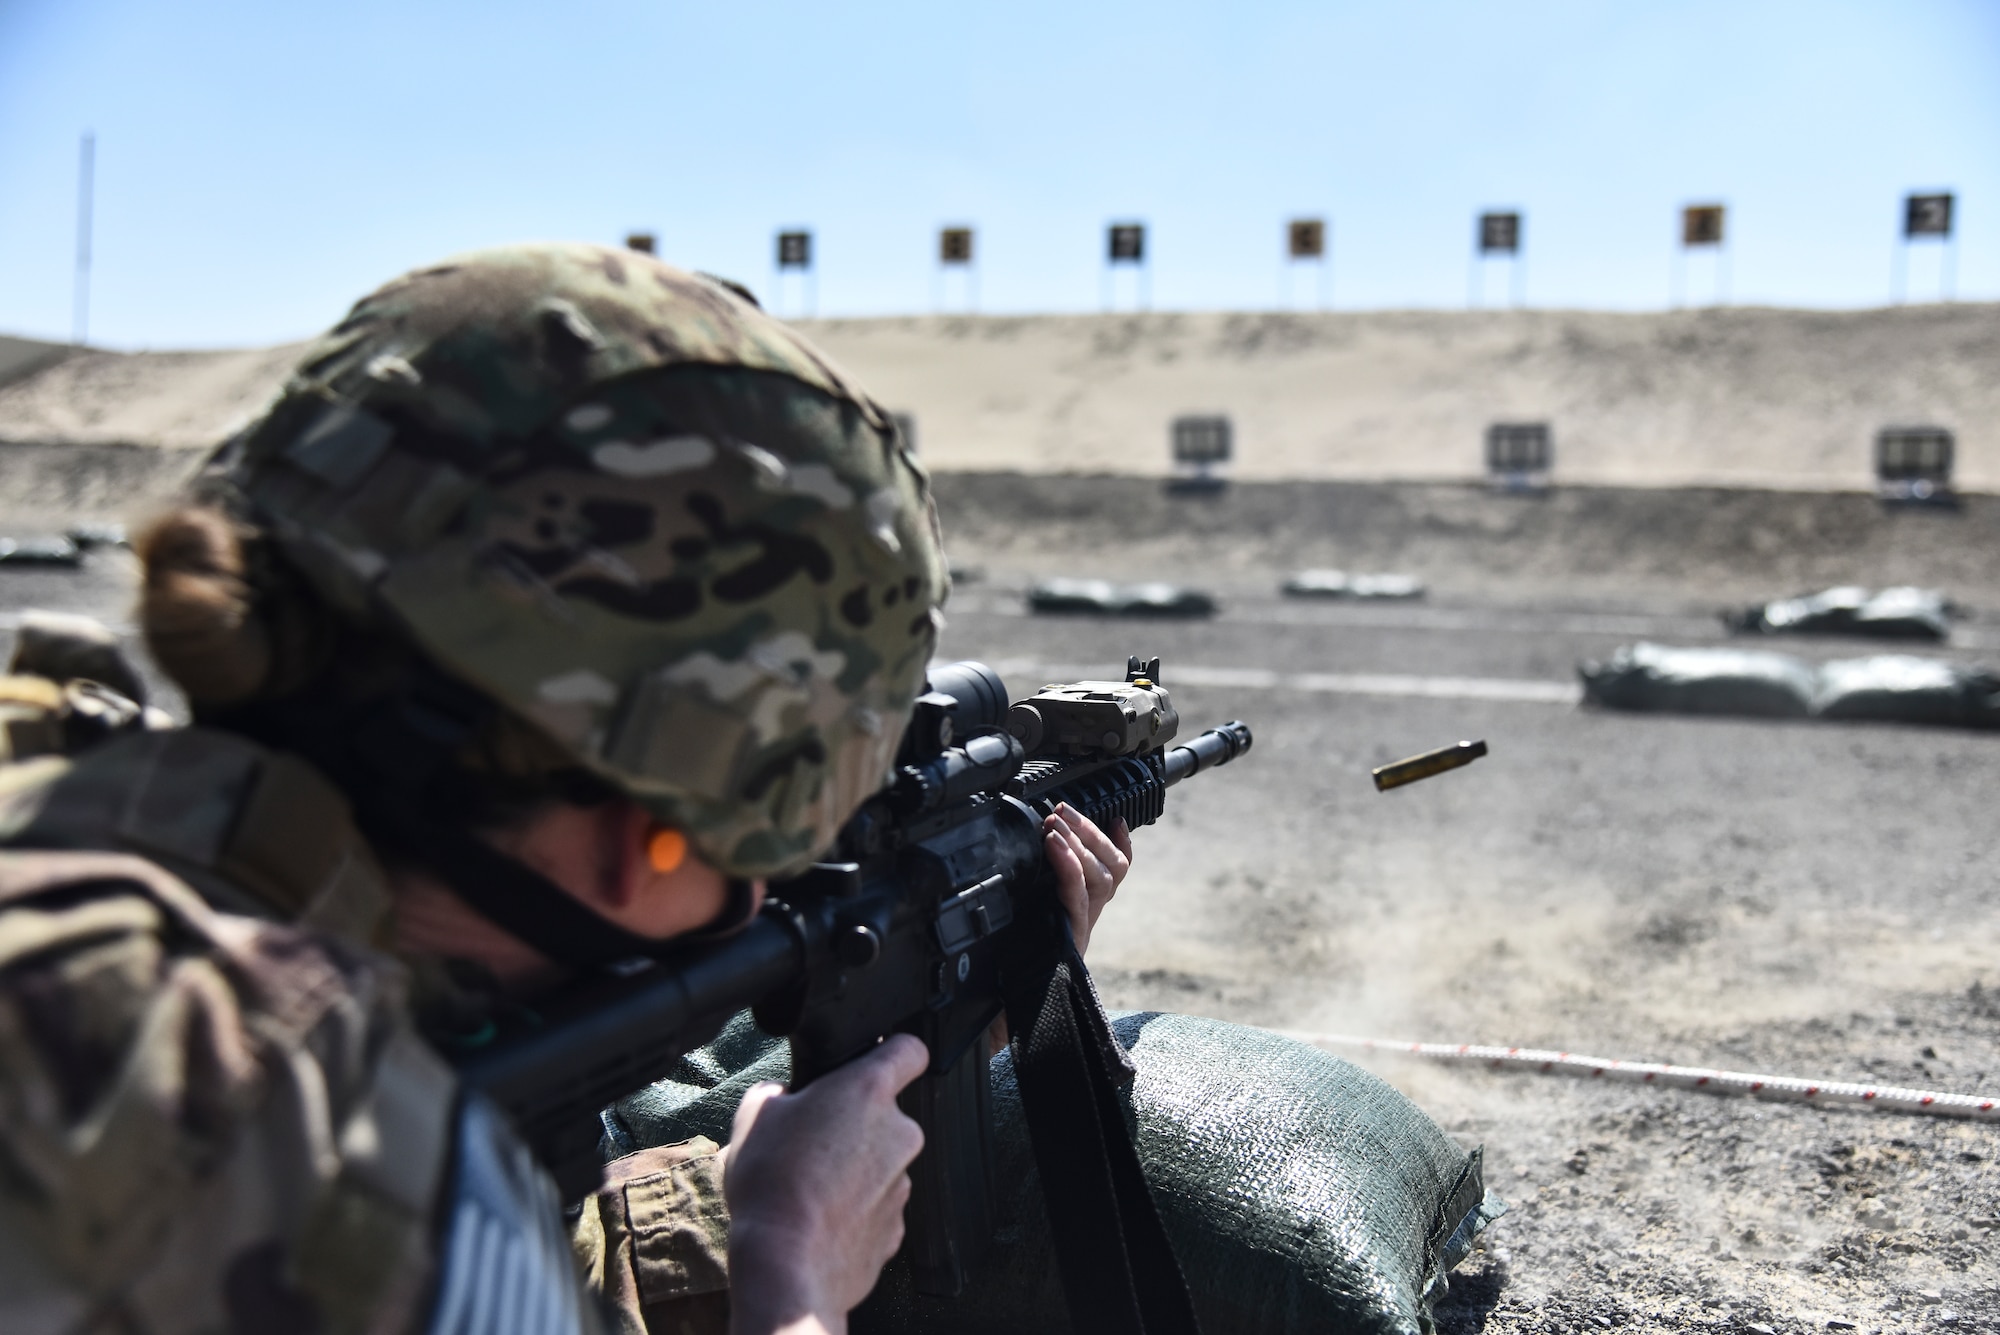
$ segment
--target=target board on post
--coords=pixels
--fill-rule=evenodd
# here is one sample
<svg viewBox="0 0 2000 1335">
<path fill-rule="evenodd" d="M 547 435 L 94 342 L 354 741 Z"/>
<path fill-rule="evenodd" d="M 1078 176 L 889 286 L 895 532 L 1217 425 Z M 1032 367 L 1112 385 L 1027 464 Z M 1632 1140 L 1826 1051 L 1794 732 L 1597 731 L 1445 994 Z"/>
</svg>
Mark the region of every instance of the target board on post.
<svg viewBox="0 0 2000 1335">
<path fill-rule="evenodd" d="M 1953 228 L 1954 197 L 1951 193 L 1909 194 L 1905 201 L 1905 238 L 1932 236 L 1947 238 L 1951 236 Z"/>
<path fill-rule="evenodd" d="M 1476 216 L 1475 244 L 1470 267 L 1468 297 L 1468 306 L 1475 309 L 1483 304 L 1487 269 L 1493 261 L 1505 264 L 1508 270 L 1511 305 L 1520 306 L 1524 300 L 1524 273 L 1521 254 L 1523 229 L 1521 212 L 1516 209 L 1483 211 Z"/>
<path fill-rule="evenodd" d="M 802 313 L 809 316 L 816 312 L 816 275 L 813 265 L 812 232 L 803 228 L 781 229 L 776 235 L 775 271 L 772 296 L 774 314 L 783 306 L 786 294 L 786 274 L 796 272 L 800 277 L 799 287 L 802 300 Z"/>
<path fill-rule="evenodd" d="M 1137 309 L 1144 310 L 1149 306 L 1149 267 L 1147 256 L 1145 223 L 1137 222 L 1115 222 L 1107 226 L 1102 291 L 1104 308 L 1108 311 L 1114 308 L 1117 269 L 1129 266 L 1135 273 L 1134 285 Z"/>
<path fill-rule="evenodd" d="M 1521 215 L 1517 212 L 1485 212 L 1478 216 L 1477 244 L 1480 255 L 1499 255 L 1512 256 L 1519 253 L 1521 238 Z"/>
<path fill-rule="evenodd" d="M 812 264 L 812 237 L 810 231 L 800 230 L 779 231 L 776 241 L 776 263 L 781 270 L 797 269 L 804 270 L 810 269 Z"/>
<path fill-rule="evenodd" d="M 1726 244 L 1726 206 L 1721 203 L 1703 203 L 1684 206 L 1680 214 L 1679 244 L 1674 253 L 1672 305 L 1678 307 L 1684 303 L 1688 281 L 1687 269 L 1694 251 L 1707 251 L 1713 256 L 1711 265 L 1714 283 L 1714 300 L 1716 304 L 1726 304 L 1728 287 L 1728 254 Z"/>
<path fill-rule="evenodd" d="M 1233 457 L 1233 427 L 1229 417 L 1218 414 L 1190 414 L 1175 417 L 1170 424 L 1171 450 L 1175 471 L 1169 480 L 1169 489 L 1179 491 L 1217 491 L 1225 485 L 1226 478 L 1222 470 Z"/>
<path fill-rule="evenodd" d="M 934 309 L 942 313 L 946 308 L 947 289 L 955 285 L 961 292 L 964 312 L 970 313 L 977 310 L 978 304 L 974 228 L 966 225 L 948 225 L 940 228 L 937 235 L 937 268 L 935 274 L 933 296 Z"/>
<path fill-rule="evenodd" d="M 1725 206 L 1718 204 L 1704 204 L 1684 207 L 1682 217 L 1682 245 L 1686 248 L 1723 245 L 1725 238 Z"/>
<path fill-rule="evenodd" d="M 1323 310 L 1329 305 L 1331 294 L 1328 227 L 1324 219 L 1315 216 L 1290 219 L 1285 226 L 1285 261 L 1280 265 L 1278 294 L 1280 307 L 1292 306 L 1292 276 L 1301 265 L 1315 266 L 1318 270 L 1318 307 Z"/>
<path fill-rule="evenodd" d="M 1907 297 L 1909 252 L 1914 245 L 1935 243 L 1938 253 L 1938 295 L 1940 300 L 1950 300 L 1953 294 L 1956 251 L 1954 236 L 1955 195 L 1948 191 L 1911 192 L 1904 197 L 1902 234 L 1896 256 L 1892 288 L 1892 302 L 1899 303 Z"/>
</svg>

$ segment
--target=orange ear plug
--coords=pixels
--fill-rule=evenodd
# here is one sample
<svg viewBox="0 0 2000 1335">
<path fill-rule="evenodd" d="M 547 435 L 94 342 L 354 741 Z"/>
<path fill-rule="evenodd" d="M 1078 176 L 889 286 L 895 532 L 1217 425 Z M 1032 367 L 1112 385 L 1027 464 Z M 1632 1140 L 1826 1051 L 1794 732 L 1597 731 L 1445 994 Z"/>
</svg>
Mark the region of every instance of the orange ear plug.
<svg viewBox="0 0 2000 1335">
<path fill-rule="evenodd" d="M 688 847 L 686 836 L 677 829 L 663 827 L 655 830 L 648 839 L 647 852 L 650 865 L 656 872 L 667 874 L 675 871 L 684 863 Z"/>
</svg>

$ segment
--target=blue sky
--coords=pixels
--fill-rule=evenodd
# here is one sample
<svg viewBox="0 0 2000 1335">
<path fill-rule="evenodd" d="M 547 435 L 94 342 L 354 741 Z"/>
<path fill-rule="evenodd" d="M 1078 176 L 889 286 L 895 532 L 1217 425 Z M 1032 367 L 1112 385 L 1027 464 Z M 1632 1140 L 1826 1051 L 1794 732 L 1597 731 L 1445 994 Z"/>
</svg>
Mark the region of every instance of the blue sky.
<svg viewBox="0 0 2000 1335">
<path fill-rule="evenodd" d="M 0 331 L 62 337 L 70 327 L 77 137 L 97 133 L 97 218 L 91 335 L 110 346 L 221 346 L 303 336 L 332 322 L 357 295 L 399 271 L 466 248 L 536 237 L 616 240 L 635 227 L 657 231 L 667 259 L 739 278 L 769 296 L 773 230 L 804 223 L 817 233 L 819 313 L 857 315 L 931 311 L 935 227 L 965 220 L 979 227 L 981 309 L 994 312 L 1098 310 L 1104 223 L 1130 216 L 1151 225 L 1153 308 L 1266 308 L 1279 303 L 1281 224 L 1308 213 L 1332 220 L 1336 308 L 1464 306 L 1474 214 L 1499 205 L 1525 211 L 1527 301 L 1532 305 L 1646 310 L 1668 304 L 1678 206 L 1714 198 L 1730 204 L 1729 296 L 1734 301 L 1847 308 L 1887 300 L 1901 195 L 1946 187 L 1959 193 L 1958 295 L 2000 299 L 2000 5 L 1990 0 L 1782 3 L 1161 3 L 932 5 L 355 0 L 306 7 L 277 0 L 0 0 Z M 1938 246 L 1912 256 L 1911 293 L 1936 294 Z M 1716 282 L 1704 258 L 1688 272 L 1690 295 L 1705 299 Z"/>
</svg>

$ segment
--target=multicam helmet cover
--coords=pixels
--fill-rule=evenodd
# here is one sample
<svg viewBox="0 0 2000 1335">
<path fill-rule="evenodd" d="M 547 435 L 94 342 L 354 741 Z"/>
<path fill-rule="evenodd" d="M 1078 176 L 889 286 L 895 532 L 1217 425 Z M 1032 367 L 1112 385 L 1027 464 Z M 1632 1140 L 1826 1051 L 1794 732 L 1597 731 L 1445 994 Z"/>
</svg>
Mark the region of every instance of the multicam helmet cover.
<svg viewBox="0 0 2000 1335">
<path fill-rule="evenodd" d="M 736 876 L 783 875 L 809 862 L 886 775 L 936 639 L 947 582 L 927 480 L 881 409 L 796 334 L 720 284 L 632 252 L 582 245 L 535 245 L 480 252 L 402 277 L 367 298 L 307 353 L 277 404 L 221 453 L 213 471 L 275 535 L 287 558 L 343 616 L 397 626 L 441 668 L 480 689 L 691 838 L 706 860 Z"/>
</svg>

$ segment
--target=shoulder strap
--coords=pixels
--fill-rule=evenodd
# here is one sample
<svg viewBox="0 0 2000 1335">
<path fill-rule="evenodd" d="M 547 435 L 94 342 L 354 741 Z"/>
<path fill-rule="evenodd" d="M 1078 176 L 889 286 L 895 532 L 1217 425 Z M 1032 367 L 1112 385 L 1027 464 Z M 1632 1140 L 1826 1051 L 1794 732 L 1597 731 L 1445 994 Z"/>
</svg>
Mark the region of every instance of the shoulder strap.
<svg viewBox="0 0 2000 1335">
<path fill-rule="evenodd" d="M 1116 1039 L 1080 957 L 1071 946 L 1053 970 L 1010 986 L 1007 998 L 1008 1025 L 1014 1041 L 1015 1069 L 1074 1330 L 1114 1335 L 1199 1335 L 1191 1295 L 1146 1180 L 1116 1091 L 1137 1073 Z"/>
<path fill-rule="evenodd" d="M 190 883 L 217 908 L 269 918 L 300 921 L 358 940 L 377 940 L 388 920 L 390 901 L 385 879 L 338 791 L 306 763 L 224 731 L 187 728 L 122 736 L 67 764 L 50 765 L 39 783 L 7 786 L 0 794 L 0 845 L 21 848 L 122 851 L 154 860 Z"/>
</svg>

